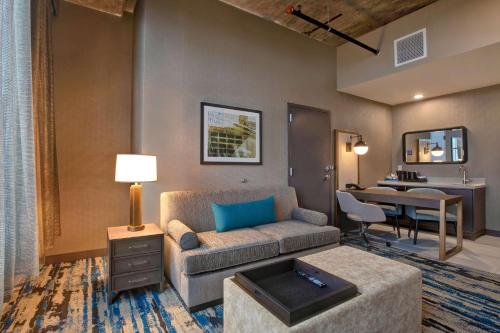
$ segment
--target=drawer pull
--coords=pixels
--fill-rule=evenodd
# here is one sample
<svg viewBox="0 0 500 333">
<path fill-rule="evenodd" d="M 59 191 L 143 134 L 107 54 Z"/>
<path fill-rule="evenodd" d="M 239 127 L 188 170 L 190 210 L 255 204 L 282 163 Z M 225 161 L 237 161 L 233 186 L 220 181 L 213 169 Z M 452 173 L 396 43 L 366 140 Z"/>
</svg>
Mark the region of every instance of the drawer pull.
<svg viewBox="0 0 500 333">
<path fill-rule="evenodd" d="M 149 260 L 141 260 L 143 261 L 139 261 L 128 263 L 128 267 L 142 266 L 143 265 L 149 264 Z"/>
<path fill-rule="evenodd" d="M 135 284 L 147 281 L 148 280 L 150 279 L 146 277 L 144 277 L 142 278 L 133 280 L 129 280 L 128 283 L 131 284 Z"/>
<path fill-rule="evenodd" d="M 144 244 L 140 245 L 131 245 L 127 248 L 130 250 L 144 249 L 149 248 L 150 245 L 148 244 Z"/>
</svg>

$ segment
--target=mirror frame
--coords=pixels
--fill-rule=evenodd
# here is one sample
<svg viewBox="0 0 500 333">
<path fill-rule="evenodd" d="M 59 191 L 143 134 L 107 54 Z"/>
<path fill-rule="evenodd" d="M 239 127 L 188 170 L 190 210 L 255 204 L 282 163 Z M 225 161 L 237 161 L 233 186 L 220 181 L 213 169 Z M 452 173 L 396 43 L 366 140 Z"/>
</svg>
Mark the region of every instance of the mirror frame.
<svg viewBox="0 0 500 333">
<path fill-rule="evenodd" d="M 404 132 L 402 135 L 402 157 L 403 163 L 411 165 L 432 165 L 455 164 L 463 164 L 467 163 L 468 159 L 468 147 L 467 128 L 464 126 L 453 126 L 455 127 L 439 128 L 435 129 L 414 131 Z M 462 131 L 464 156 L 462 161 L 456 162 L 407 162 L 405 153 L 406 149 L 406 134 L 415 134 L 428 132 L 448 130 L 452 130 L 453 129 L 461 129 Z"/>
</svg>

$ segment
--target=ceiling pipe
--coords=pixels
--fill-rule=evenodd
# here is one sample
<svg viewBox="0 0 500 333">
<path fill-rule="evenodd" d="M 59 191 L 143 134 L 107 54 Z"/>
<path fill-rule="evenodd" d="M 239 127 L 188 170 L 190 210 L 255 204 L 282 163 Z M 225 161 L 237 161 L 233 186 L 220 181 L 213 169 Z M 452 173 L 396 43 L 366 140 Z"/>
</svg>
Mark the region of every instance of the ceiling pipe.
<svg viewBox="0 0 500 333">
<path fill-rule="evenodd" d="M 322 24 L 328 24 L 340 17 L 342 16 L 342 13 L 339 13 L 339 14 L 335 16 L 328 21 L 327 21 Z M 304 32 L 304 34 L 309 35 L 316 31 L 320 29 L 320 27 L 316 27 L 312 29 L 312 30 Z"/>
<path fill-rule="evenodd" d="M 346 40 L 367 50 L 376 55 L 378 55 L 380 51 L 367 45 L 362 42 L 343 33 L 330 27 L 330 26 L 315 19 L 302 13 L 300 9 L 296 10 L 292 5 L 288 5 L 286 9 L 286 14 L 293 15 L 302 19 L 308 22 L 317 26 L 318 27 L 336 35 L 341 38 Z"/>
</svg>

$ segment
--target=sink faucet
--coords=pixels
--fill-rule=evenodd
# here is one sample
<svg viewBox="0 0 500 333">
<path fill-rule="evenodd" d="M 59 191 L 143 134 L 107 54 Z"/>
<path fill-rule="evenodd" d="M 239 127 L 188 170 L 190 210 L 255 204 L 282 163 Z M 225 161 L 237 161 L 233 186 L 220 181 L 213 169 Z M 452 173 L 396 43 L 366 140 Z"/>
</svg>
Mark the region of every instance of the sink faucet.
<svg viewBox="0 0 500 333">
<path fill-rule="evenodd" d="M 467 176 L 467 171 L 465 166 L 464 165 L 460 165 L 462 166 L 459 166 L 459 173 L 463 173 L 462 182 L 463 184 L 467 184 L 468 181 Z"/>
</svg>

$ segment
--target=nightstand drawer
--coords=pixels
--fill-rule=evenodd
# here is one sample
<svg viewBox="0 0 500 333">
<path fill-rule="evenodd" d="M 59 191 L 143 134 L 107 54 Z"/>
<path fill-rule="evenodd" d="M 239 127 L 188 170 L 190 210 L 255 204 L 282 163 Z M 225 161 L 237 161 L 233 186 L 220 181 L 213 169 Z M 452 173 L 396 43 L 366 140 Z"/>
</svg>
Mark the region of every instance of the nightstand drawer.
<svg viewBox="0 0 500 333">
<path fill-rule="evenodd" d="M 113 256 L 117 257 L 120 256 L 124 256 L 161 251 L 162 239 L 157 237 L 153 238 L 143 238 L 115 241 L 113 243 Z"/>
<path fill-rule="evenodd" d="M 118 291 L 123 290 L 127 290 L 133 288 L 156 284 L 161 282 L 161 272 L 157 269 L 150 271 L 143 271 L 131 274 L 113 277 L 113 283 L 114 287 L 113 290 Z"/>
<path fill-rule="evenodd" d="M 113 260 L 113 270 L 112 274 L 119 274 L 133 272 L 140 270 L 159 268 L 161 264 L 161 252 L 132 257 L 128 257 L 118 258 Z"/>
</svg>

